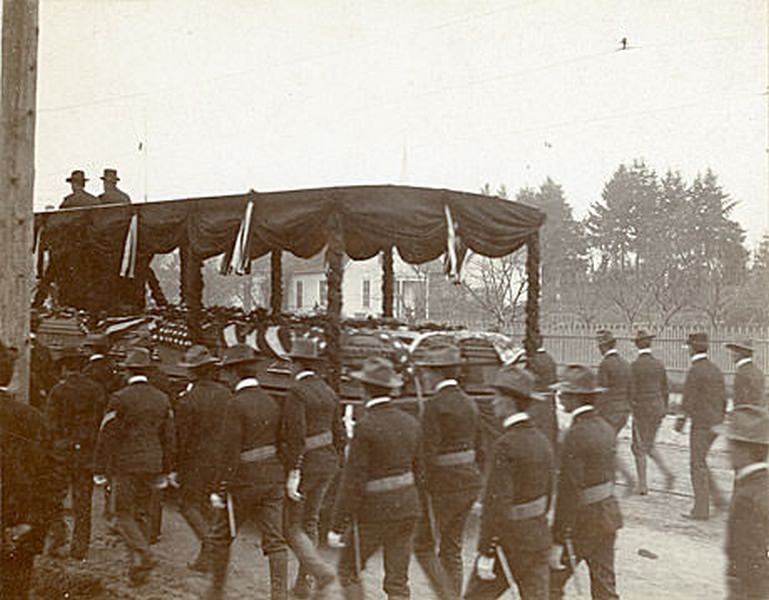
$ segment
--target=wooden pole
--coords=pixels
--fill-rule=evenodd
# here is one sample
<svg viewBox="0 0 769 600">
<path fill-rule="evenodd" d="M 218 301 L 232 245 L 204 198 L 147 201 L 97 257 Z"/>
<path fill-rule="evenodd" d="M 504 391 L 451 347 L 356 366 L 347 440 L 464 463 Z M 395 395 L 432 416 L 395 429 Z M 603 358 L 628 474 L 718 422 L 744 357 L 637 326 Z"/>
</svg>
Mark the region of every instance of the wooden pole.
<svg viewBox="0 0 769 600">
<path fill-rule="evenodd" d="M 382 251 L 382 313 L 385 318 L 393 317 L 394 274 L 393 251 L 393 247 L 389 247 Z"/>
<path fill-rule="evenodd" d="M 327 268 L 328 304 L 326 326 L 326 338 L 328 359 L 328 382 L 334 390 L 338 390 L 341 373 L 341 325 L 343 263 L 344 241 L 340 215 L 334 212 L 329 220 L 326 256 Z"/>
<path fill-rule="evenodd" d="M 539 333 L 539 308 L 540 286 L 540 256 L 539 233 L 535 232 L 527 241 L 527 255 L 526 268 L 528 281 L 526 307 L 526 328 L 524 345 L 527 356 L 532 357 L 537 350 Z"/>
<path fill-rule="evenodd" d="M 13 385 L 14 397 L 28 403 L 29 375 L 29 336 L 31 279 L 33 275 L 33 258 L 32 254 L 33 230 L 34 139 L 35 135 L 38 29 L 38 0 L 4 0 L 2 23 L 2 80 L 0 86 L 0 191 L 0 335 L 6 343 L 18 349 L 17 368 Z"/>
<path fill-rule="evenodd" d="M 270 302 L 271 313 L 274 315 L 280 315 L 283 308 L 283 293 L 282 270 L 282 252 L 280 248 L 276 248 L 271 251 L 270 258 L 271 269 Z"/>
</svg>

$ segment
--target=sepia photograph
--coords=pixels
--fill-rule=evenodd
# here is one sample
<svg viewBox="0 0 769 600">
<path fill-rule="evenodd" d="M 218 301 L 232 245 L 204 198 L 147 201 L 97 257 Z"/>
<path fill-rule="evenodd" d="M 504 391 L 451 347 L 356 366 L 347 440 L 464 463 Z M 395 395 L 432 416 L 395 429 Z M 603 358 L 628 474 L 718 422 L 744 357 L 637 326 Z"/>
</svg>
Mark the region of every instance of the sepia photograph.
<svg viewBox="0 0 769 600">
<path fill-rule="evenodd" d="M 769 10 L 766 0 L 357 0 L 1 0 L 0 63 L 0 600 L 409 600 L 656 600 L 769 600 Z"/>
</svg>

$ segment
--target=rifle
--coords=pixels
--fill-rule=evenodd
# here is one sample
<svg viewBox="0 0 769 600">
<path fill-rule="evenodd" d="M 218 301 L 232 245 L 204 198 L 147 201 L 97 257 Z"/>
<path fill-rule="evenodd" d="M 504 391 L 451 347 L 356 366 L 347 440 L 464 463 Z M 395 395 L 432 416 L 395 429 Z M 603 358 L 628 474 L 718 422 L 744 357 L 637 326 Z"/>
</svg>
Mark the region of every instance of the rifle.
<svg viewBox="0 0 769 600">
<path fill-rule="evenodd" d="M 571 538 L 571 532 L 567 529 L 564 541 L 564 546 L 568 561 L 572 574 L 572 578 L 574 582 L 575 588 L 578 596 L 582 597 L 582 592 L 578 577 L 577 576 L 577 565 L 573 545 Z"/>
<path fill-rule="evenodd" d="M 517 589 L 509 562 L 503 548 L 498 544 L 494 545 L 496 555 L 505 578 L 514 600 L 517 597 L 515 590 Z"/>
</svg>

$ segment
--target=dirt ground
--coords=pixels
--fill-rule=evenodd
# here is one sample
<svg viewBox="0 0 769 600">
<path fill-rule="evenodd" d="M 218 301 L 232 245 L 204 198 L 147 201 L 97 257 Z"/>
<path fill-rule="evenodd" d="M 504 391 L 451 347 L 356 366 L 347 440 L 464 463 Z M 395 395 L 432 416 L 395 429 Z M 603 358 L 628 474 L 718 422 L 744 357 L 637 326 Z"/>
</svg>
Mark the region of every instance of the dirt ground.
<svg viewBox="0 0 769 600">
<path fill-rule="evenodd" d="M 688 472 L 688 436 L 673 433 L 671 419 L 664 423 L 659 436 L 659 446 L 677 476 L 673 493 L 662 493 L 662 479 L 653 465 L 649 467 L 652 492 L 647 497 L 623 496 L 624 487 L 618 488 L 626 526 L 619 532 L 616 554 L 618 590 L 622 598 L 632 600 L 710 598 L 724 598 L 724 559 L 722 551 L 726 514 L 714 513 L 709 522 L 693 522 L 683 519 L 680 514 L 689 510 L 692 503 Z M 97 492 L 94 497 L 94 536 L 88 560 L 82 563 L 39 557 L 36 598 L 48 600 L 52 598 L 167 599 L 187 600 L 201 597 L 207 586 L 207 580 L 187 569 L 185 564 L 193 559 L 197 548 L 196 541 L 183 520 L 171 505 L 164 508 L 162 538 L 153 548 L 159 562 L 148 583 L 136 589 L 127 584 L 127 553 L 121 542 L 107 530 L 101 517 L 102 497 Z M 233 557 L 227 591 L 229 598 L 268 598 L 268 572 L 255 535 L 245 529 L 233 545 Z M 719 439 L 711 453 L 710 464 L 723 490 L 730 490 L 733 476 L 723 444 Z M 381 556 L 377 555 L 369 562 L 365 581 L 368 598 L 385 598 L 381 588 Z M 421 599 L 433 597 L 418 566 L 412 561 L 411 571 L 412 597 Z M 468 572 L 473 560 L 479 519 L 474 515 L 466 532 L 465 562 Z M 567 588 L 567 598 L 588 598 L 588 572 L 581 565 L 577 576 L 581 594 L 571 582 Z M 619 457 L 629 466 L 633 464 L 629 447 L 629 432 L 620 437 Z M 329 561 L 335 560 L 334 551 L 325 550 Z M 638 553 L 652 553 L 658 558 L 648 558 Z M 292 556 L 291 573 L 295 572 L 296 564 Z M 67 596 L 53 589 L 68 589 Z"/>
</svg>

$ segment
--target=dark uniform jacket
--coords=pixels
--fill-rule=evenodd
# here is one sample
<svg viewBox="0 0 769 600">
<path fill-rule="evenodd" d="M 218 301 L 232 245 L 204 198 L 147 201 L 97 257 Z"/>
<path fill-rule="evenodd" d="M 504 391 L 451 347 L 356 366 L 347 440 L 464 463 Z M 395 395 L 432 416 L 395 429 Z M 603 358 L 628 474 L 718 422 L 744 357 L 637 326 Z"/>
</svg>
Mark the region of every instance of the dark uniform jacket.
<svg viewBox="0 0 769 600">
<path fill-rule="evenodd" d="M 94 196 L 84 190 L 77 190 L 66 196 L 61 203 L 60 208 L 70 208 L 83 207 L 96 206 L 100 204 L 99 200 Z"/>
<path fill-rule="evenodd" d="M 741 593 L 735 593 L 735 598 L 769 598 L 769 470 L 765 467 L 735 480 L 735 488 L 728 519 L 726 540 L 727 572 L 730 588 Z"/>
<path fill-rule="evenodd" d="M 47 414 L 54 441 L 54 448 L 67 462 L 67 467 L 88 470 L 93 468 L 93 458 L 100 425 L 105 410 L 106 402 L 104 391 L 98 384 L 84 375 L 77 373 L 71 375 L 53 387 L 50 393 Z"/>
<path fill-rule="evenodd" d="M 342 418 L 342 409 L 336 394 L 316 373 L 305 372 L 298 374 L 288 391 L 283 407 L 283 432 L 285 443 L 285 459 L 288 470 L 299 469 L 304 473 L 303 477 L 325 476 L 336 472 L 342 459 L 346 442 L 346 434 Z M 322 434 L 330 436 L 330 443 L 310 450 L 305 448 L 305 440 Z"/>
<path fill-rule="evenodd" d="M 706 357 L 693 361 L 685 379 L 682 402 L 682 410 L 692 421 L 692 428 L 702 428 L 709 429 L 723 420 L 726 407 L 726 394 L 723 374 L 717 366 Z"/>
<path fill-rule="evenodd" d="M 613 429 L 595 410 L 590 409 L 574 416 L 572 424 L 565 436 L 562 447 L 553 530 L 554 542 L 562 544 L 570 532 L 578 552 L 588 551 L 590 545 L 613 533 L 622 526 L 622 518 L 617 500 L 613 495 L 595 503 L 583 504 L 580 499 L 580 492 L 588 488 L 614 480 L 615 468 L 615 437 Z"/>
<path fill-rule="evenodd" d="M 630 413 L 630 399 L 633 395 L 632 388 L 632 378 L 629 364 L 615 351 L 610 350 L 603 358 L 598 369 L 598 385 L 607 388 L 596 403 L 596 410 L 612 424 L 617 417 L 625 416 Z"/>
<path fill-rule="evenodd" d="M 493 554 L 492 541 L 497 537 L 504 544 L 511 559 L 519 552 L 537 552 L 550 547 L 551 537 L 545 512 L 540 516 L 517 520 L 510 519 L 510 511 L 513 506 L 524 504 L 545 496 L 549 509 L 553 483 L 554 464 L 549 442 L 529 417 L 507 427 L 494 445 L 492 462 L 484 497 L 478 546 L 479 552 L 489 555 Z"/>
<path fill-rule="evenodd" d="M 217 453 L 221 448 L 221 438 L 223 430 L 225 411 L 231 395 L 229 390 L 223 385 L 211 380 L 200 380 L 195 382 L 187 392 L 183 394 L 176 415 L 176 422 L 178 442 L 178 472 L 182 485 L 195 487 L 200 486 L 213 485 L 219 458 Z"/>
<path fill-rule="evenodd" d="M 765 384 L 764 374 L 751 360 L 737 367 L 734 379 L 733 392 L 733 400 L 734 406 L 745 404 L 767 407 L 767 399 L 764 392 Z"/>
<path fill-rule="evenodd" d="M 52 453 L 50 434 L 42 414 L 37 410 L 12 398 L 9 393 L 0 388 L 0 459 L 2 463 L 2 526 L 9 527 L 24 524 L 32 525 L 32 530 L 20 542 L 22 551 L 32 554 L 42 552 L 48 525 L 57 511 L 57 500 L 61 497 L 62 483 L 58 476 L 58 469 Z"/>
<path fill-rule="evenodd" d="M 527 369 L 535 376 L 535 391 L 547 397 L 547 401 L 531 403 L 528 412 L 550 443 L 555 454 L 559 432 L 555 396 L 549 386 L 557 382 L 557 366 L 554 360 L 542 347 L 527 361 Z"/>
<path fill-rule="evenodd" d="M 411 485 L 388 491 L 365 492 L 367 482 L 412 472 L 417 483 L 423 475 L 421 453 L 421 436 L 419 423 L 417 419 L 398 408 L 389 400 L 376 399 L 356 425 L 333 513 L 332 526 L 333 531 L 343 531 L 347 522 L 355 515 L 360 522 L 379 522 L 419 517 L 420 513 L 420 503 L 416 485 Z"/>
<path fill-rule="evenodd" d="M 144 377 L 131 377 L 127 386 L 112 396 L 108 412 L 103 419 L 96 450 L 95 469 L 97 473 L 105 473 L 108 460 L 113 473 L 120 474 L 136 473 L 153 474 L 170 473 L 175 467 L 176 436 L 172 412 L 167 396 L 149 384 Z"/>
<path fill-rule="evenodd" d="M 535 382 L 536 390 L 540 392 L 546 392 L 550 391 L 549 386 L 557 382 L 557 366 L 552 356 L 543 349 L 538 349 L 532 357 L 527 361 L 529 369 L 535 377 Z"/>
<path fill-rule="evenodd" d="M 440 388 L 434 395 L 425 402 L 422 424 L 427 488 L 430 493 L 437 494 L 462 490 L 478 490 L 482 486 L 479 465 L 483 465 L 484 457 L 482 441 L 482 431 L 478 408 L 475 404 L 460 388 L 457 383 Z M 439 466 L 434 463 L 438 456 L 467 450 L 474 451 L 475 459 L 468 463 L 451 466 Z"/>
<path fill-rule="evenodd" d="M 230 487 L 264 485 L 282 485 L 285 480 L 284 466 L 280 460 L 281 442 L 280 437 L 281 415 L 277 402 L 261 388 L 255 380 L 243 380 L 227 405 L 222 440 L 223 447 L 220 469 L 220 480 Z M 241 455 L 248 451 L 267 452 L 271 446 L 272 450 L 266 458 L 254 461 L 241 459 Z"/>
<path fill-rule="evenodd" d="M 650 353 L 641 353 L 631 364 L 632 381 L 630 402 L 634 418 L 639 419 L 654 419 L 665 414 L 668 404 L 669 393 L 668 382 L 664 365 Z"/>
<path fill-rule="evenodd" d="M 90 378 L 101 386 L 108 396 L 124 387 L 125 382 L 116 369 L 113 362 L 109 357 L 103 356 L 93 358 L 89 359 L 88 363 L 83 370 L 83 374 Z"/>
<path fill-rule="evenodd" d="M 129 195 L 116 188 L 113 190 L 106 190 L 97 197 L 101 204 L 129 204 L 131 203 Z"/>
</svg>

